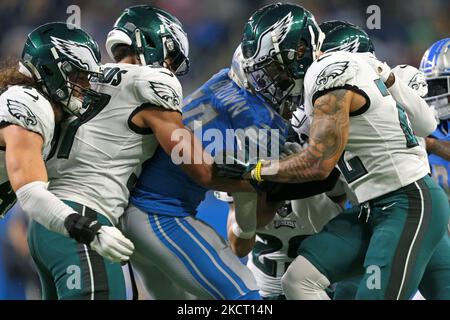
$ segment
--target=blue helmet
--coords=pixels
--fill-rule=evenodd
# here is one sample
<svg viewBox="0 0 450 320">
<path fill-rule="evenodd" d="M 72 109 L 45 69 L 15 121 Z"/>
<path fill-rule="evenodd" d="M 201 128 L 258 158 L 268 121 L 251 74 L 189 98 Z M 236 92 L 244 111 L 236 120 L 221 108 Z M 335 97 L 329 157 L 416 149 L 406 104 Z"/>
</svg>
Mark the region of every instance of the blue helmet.
<svg viewBox="0 0 450 320">
<path fill-rule="evenodd" d="M 439 119 L 444 120 L 450 119 L 450 38 L 445 38 L 434 43 L 425 53 L 420 64 L 420 69 L 425 75 L 428 86 L 428 94 L 425 99 L 429 105 L 435 108 Z"/>
</svg>

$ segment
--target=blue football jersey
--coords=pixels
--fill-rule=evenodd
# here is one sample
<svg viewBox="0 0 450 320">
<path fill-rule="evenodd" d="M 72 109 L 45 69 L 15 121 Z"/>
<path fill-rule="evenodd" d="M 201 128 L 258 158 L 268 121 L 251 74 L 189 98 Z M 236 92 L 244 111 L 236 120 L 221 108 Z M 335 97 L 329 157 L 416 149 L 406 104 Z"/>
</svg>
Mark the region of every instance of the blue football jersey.
<svg viewBox="0 0 450 320">
<path fill-rule="evenodd" d="M 450 202 L 450 189 L 449 185 L 450 173 L 450 162 L 449 162 L 434 154 L 429 154 L 429 162 L 431 167 L 432 175 L 435 180 L 446 192 L 448 196 Z M 450 137 L 449 128 L 450 121 L 448 120 L 441 123 L 432 135 L 434 137 L 440 140 L 450 141 Z"/>
<path fill-rule="evenodd" d="M 193 93 L 185 99 L 183 110 L 183 121 L 185 126 L 193 130 L 195 135 L 202 141 L 203 148 L 213 156 L 225 150 L 247 150 L 257 144 L 259 156 L 262 152 L 270 156 L 270 149 L 272 141 L 277 140 L 279 146 L 284 145 L 289 129 L 289 123 L 277 113 L 260 97 L 252 94 L 236 85 L 228 76 L 229 68 L 220 71 Z M 169 156 L 160 147 L 153 157 L 145 163 L 139 179 L 130 199 L 131 203 L 146 212 L 175 216 L 195 215 L 197 207 L 204 198 L 207 190 L 191 179 L 179 166 L 175 165 Z M 242 141 L 234 136 L 233 131 L 240 129 L 245 130 L 254 128 L 257 135 L 249 135 Z M 264 130 L 267 135 L 258 134 Z M 252 160 L 246 156 L 245 161 Z"/>
</svg>

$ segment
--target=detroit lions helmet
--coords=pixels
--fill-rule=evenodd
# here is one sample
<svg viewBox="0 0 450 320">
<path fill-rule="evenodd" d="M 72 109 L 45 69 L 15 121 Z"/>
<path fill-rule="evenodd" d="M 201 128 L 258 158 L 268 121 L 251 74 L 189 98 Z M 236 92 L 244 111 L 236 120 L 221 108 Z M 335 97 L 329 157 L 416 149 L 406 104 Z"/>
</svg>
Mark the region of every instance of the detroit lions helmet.
<svg viewBox="0 0 450 320">
<path fill-rule="evenodd" d="M 83 98 L 97 96 L 96 92 L 88 88 L 83 87 L 77 83 L 84 75 L 87 83 L 87 75 L 100 76 L 100 51 L 97 43 L 89 34 L 73 25 L 57 22 L 52 22 L 38 27 L 28 35 L 22 54 L 19 71 L 34 78 L 44 93 L 57 103 L 61 104 L 65 110 L 79 117 L 83 108 Z"/>
<path fill-rule="evenodd" d="M 300 96 L 303 92 L 303 80 L 308 68 L 318 56 L 324 36 L 311 13 L 299 5 L 291 4 L 276 3 L 264 7 L 256 11 L 246 23 L 241 44 L 244 58 L 244 70 L 247 75 L 249 83 L 254 89 L 258 93 L 273 104 L 279 104 L 289 96 Z"/>
<path fill-rule="evenodd" d="M 435 109 L 440 120 L 445 120 L 450 119 L 450 38 L 445 38 L 433 44 L 425 53 L 420 64 L 420 69 L 425 75 L 428 86 L 428 94 L 425 99 L 429 105 Z"/>
<path fill-rule="evenodd" d="M 171 60 L 170 67 L 176 75 L 183 75 L 187 73 L 189 69 L 189 61 L 188 57 L 189 49 L 188 39 L 182 25 L 178 19 L 164 10 L 148 5 L 140 5 L 127 8 L 118 19 L 114 25 L 113 30 L 109 32 L 106 42 L 106 48 L 109 55 L 113 60 L 113 50 L 116 45 L 124 44 L 133 47 L 137 54 L 142 65 L 154 65 L 167 67 L 167 60 Z"/>
</svg>

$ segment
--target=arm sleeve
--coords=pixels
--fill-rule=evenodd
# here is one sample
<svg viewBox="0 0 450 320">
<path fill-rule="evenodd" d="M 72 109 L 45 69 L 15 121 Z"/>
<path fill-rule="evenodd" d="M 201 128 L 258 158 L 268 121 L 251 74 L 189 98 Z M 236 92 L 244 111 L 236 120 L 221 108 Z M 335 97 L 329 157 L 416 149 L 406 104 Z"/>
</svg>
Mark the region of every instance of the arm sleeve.
<svg viewBox="0 0 450 320">
<path fill-rule="evenodd" d="M 30 217 L 32 219 L 39 223 L 49 230 L 55 232 L 68 236 L 68 232 L 64 226 L 65 219 L 71 214 L 76 213 L 74 210 L 64 203 L 53 194 L 47 190 L 48 183 L 41 181 L 34 181 L 23 186 L 17 190 L 16 195 L 19 203 L 21 207 Z"/>
<path fill-rule="evenodd" d="M 432 109 L 427 104 L 423 98 L 422 98 L 402 80 L 396 79 L 393 85 L 389 89 L 389 91 L 395 100 L 403 106 L 409 118 L 413 130 L 416 135 L 421 137 L 425 137 L 431 134 L 436 129 L 437 125 Z"/>
<path fill-rule="evenodd" d="M 303 183 L 298 183 L 294 184 L 290 183 L 277 183 L 271 190 L 267 192 L 267 201 L 276 201 L 289 200 L 302 199 L 306 198 L 325 192 L 331 191 L 334 187 L 339 179 L 340 173 L 335 167 L 330 174 L 325 180 L 319 181 L 314 181 Z"/>
</svg>

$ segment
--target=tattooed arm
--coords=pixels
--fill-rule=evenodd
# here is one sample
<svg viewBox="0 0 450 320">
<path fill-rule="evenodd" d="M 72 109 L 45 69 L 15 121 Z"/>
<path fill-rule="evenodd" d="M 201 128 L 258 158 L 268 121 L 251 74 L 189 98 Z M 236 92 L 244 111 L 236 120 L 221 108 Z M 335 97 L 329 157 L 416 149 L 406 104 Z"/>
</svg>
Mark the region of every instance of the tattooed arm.
<svg viewBox="0 0 450 320">
<path fill-rule="evenodd" d="M 450 161 L 450 141 L 444 141 L 428 137 L 426 139 L 426 148 L 429 153 L 432 153 L 448 161 Z"/>
<path fill-rule="evenodd" d="M 298 183 L 325 179 L 334 168 L 343 152 L 348 139 L 349 125 L 349 114 L 354 92 L 344 89 L 337 89 L 324 94 L 315 101 L 309 139 L 309 146 L 301 152 L 290 156 L 278 161 L 264 162 L 261 169 L 261 175 L 264 180 L 287 183 Z"/>
</svg>

